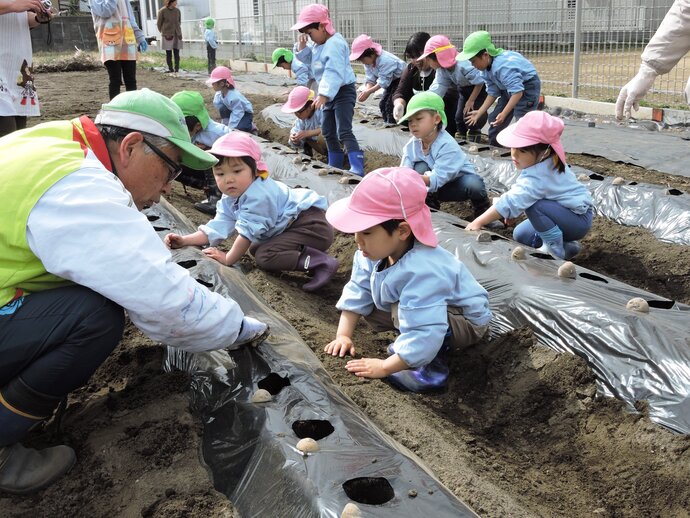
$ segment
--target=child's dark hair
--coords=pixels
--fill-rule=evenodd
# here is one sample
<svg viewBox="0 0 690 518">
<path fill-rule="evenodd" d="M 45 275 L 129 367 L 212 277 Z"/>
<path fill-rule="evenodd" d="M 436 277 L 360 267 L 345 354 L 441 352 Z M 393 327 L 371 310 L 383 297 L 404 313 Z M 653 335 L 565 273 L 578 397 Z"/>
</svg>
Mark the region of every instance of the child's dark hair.
<svg viewBox="0 0 690 518">
<path fill-rule="evenodd" d="M 473 58 L 479 58 L 488 53 L 486 49 L 483 49 L 473 56 Z"/>
<path fill-rule="evenodd" d="M 219 161 L 218 165 L 222 164 L 225 161 L 231 158 L 238 158 L 247 165 L 249 166 L 252 171 L 253 177 L 256 177 L 258 172 L 257 165 L 255 160 L 249 156 L 234 157 L 230 157 L 218 155 L 214 155 Z"/>
<path fill-rule="evenodd" d="M 531 145 L 529 146 L 518 148 L 523 152 L 533 153 L 539 159 L 550 147 L 548 144 L 542 143 Z M 549 159 L 553 160 L 555 166 L 557 170 L 561 173 L 565 172 L 565 165 L 554 151 Z"/>
<path fill-rule="evenodd" d="M 394 230 L 396 230 L 399 226 L 405 220 L 401 219 L 390 219 L 380 223 L 381 227 L 383 227 L 389 235 L 392 235 Z"/>
<path fill-rule="evenodd" d="M 417 60 L 424 52 L 424 48 L 427 42 L 431 37 L 429 33 L 425 32 L 415 32 L 409 39 L 406 45 L 403 56 L 405 60 Z"/>
<path fill-rule="evenodd" d="M 359 56 L 358 60 L 360 60 L 363 58 L 372 57 L 374 58 L 378 56 L 377 52 L 372 48 L 370 48 L 366 50 Z"/>
<path fill-rule="evenodd" d="M 426 57 L 435 62 L 438 63 L 438 59 L 436 55 L 437 54 L 433 52 L 426 56 Z"/>
<path fill-rule="evenodd" d="M 195 128 L 197 124 L 201 124 L 200 123 L 199 119 L 195 116 L 190 116 L 185 116 L 185 121 L 188 131 L 191 133 L 194 128 Z"/>
<path fill-rule="evenodd" d="M 320 22 L 314 22 L 300 29 L 299 30 L 300 33 L 307 33 L 308 30 L 314 29 L 318 29 L 320 24 Z"/>
<path fill-rule="evenodd" d="M 280 56 L 277 61 L 276 66 L 283 64 L 283 63 L 290 64 L 285 58 L 284 56 Z"/>
</svg>

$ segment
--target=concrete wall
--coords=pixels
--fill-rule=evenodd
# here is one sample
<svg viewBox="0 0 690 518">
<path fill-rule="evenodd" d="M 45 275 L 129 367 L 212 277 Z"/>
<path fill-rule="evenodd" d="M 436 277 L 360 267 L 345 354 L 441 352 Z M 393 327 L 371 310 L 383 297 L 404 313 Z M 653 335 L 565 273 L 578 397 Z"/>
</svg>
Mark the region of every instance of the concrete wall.
<svg viewBox="0 0 690 518">
<path fill-rule="evenodd" d="M 91 16 L 61 16 L 56 18 L 49 24 L 41 25 L 35 28 L 31 32 L 33 52 L 52 51 L 67 51 L 74 50 L 75 46 L 83 50 L 97 50 L 97 43 Z"/>
</svg>

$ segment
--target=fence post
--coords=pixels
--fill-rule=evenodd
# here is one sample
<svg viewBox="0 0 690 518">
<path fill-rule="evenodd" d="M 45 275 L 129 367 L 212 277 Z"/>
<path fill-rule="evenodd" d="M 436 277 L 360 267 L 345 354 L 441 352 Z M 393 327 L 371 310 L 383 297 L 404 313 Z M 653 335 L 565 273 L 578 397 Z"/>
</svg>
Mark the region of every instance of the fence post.
<svg viewBox="0 0 690 518">
<path fill-rule="evenodd" d="M 262 5 L 262 14 L 261 12 L 262 20 L 263 46 L 263 61 L 268 63 L 267 44 L 266 18 L 266 7 L 265 9 L 266 0 L 262 0 L 261 7 Z"/>
<path fill-rule="evenodd" d="M 575 0 L 575 17 L 574 40 L 574 53 L 573 64 L 572 87 L 572 97 L 577 98 L 579 94 L 579 82 L 580 60 L 582 33 L 582 8 L 583 0 Z"/>
<path fill-rule="evenodd" d="M 463 29 L 463 36 L 462 34 L 463 41 L 467 38 L 469 29 L 468 18 L 468 0 L 462 0 L 462 16 L 463 20 L 462 25 Z"/>
<path fill-rule="evenodd" d="M 292 24 L 296 23 L 297 19 L 297 15 L 296 0 L 292 0 L 292 15 L 293 13 L 292 20 L 293 20 Z M 293 37 L 293 42 L 296 43 L 298 38 L 298 34 L 301 34 L 297 31 L 292 31 Z"/>
<path fill-rule="evenodd" d="M 239 59 L 242 59 L 242 40 L 241 21 L 241 17 L 240 0 L 236 0 L 237 19 L 238 37 L 238 49 Z"/>
<path fill-rule="evenodd" d="M 392 39 L 392 33 L 391 10 L 391 0 L 386 0 L 386 21 L 387 43 L 386 48 L 389 52 L 393 52 Z"/>
</svg>

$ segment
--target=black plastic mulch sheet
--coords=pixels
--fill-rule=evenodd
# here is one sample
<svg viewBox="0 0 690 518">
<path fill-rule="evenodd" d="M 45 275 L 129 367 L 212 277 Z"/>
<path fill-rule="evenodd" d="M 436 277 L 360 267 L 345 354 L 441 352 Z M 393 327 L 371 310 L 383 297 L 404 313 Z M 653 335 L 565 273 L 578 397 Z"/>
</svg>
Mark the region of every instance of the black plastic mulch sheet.
<svg viewBox="0 0 690 518">
<path fill-rule="evenodd" d="M 682 433 L 690 433 L 690 306 L 674 302 L 577 266 L 577 279 L 558 277 L 557 271 L 562 262 L 528 247 L 522 247 L 529 252 L 525 260 L 512 260 L 511 253 L 518 244 L 499 235 L 484 232 L 484 236 L 491 236 L 488 242 L 477 241 L 478 234 L 464 231 L 465 221 L 437 211 L 433 216 L 434 227 L 443 246 L 459 258 L 488 292 L 494 317 L 491 326 L 493 334 L 500 333 L 526 325 L 532 328 L 541 343 L 561 352 L 569 352 L 585 358 L 596 374 L 600 392 L 624 400 L 633 412 L 636 401 L 647 400 L 651 420 Z M 293 186 L 309 187 L 333 200 L 347 196 L 353 187 L 337 183 L 338 175 L 318 176 L 324 165 L 316 163 L 303 170 L 291 160 L 294 155 L 283 154 L 288 148 L 263 141 L 264 158 L 273 177 Z M 625 309 L 627 302 L 636 296 L 649 301 L 650 312 L 646 314 Z"/>
<path fill-rule="evenodd" d="M 272 331 L 267 341 L 257 347 L 247 346 L 235 351 L 193 354 L 169 347 L 166 368 L 179 368 L 193 374 L 192 405 L 204 421 L 203 457 L 212 474 L 215 488 L 228 496 L 242 516 L 338 518 L 347 502 L 356 502 L 364 517 L 472 517 L 477 516 L 435 478 L 415 455 L 381 432 L 333 382 L 318 360 L 289 324 L 262 301 L 238 268 L 228 268 L 206 258 L 199 249 L 190 247 L 172 252 L 174 261 L 187 268 L 192 276 L 211 289 L 236 300 L 247 314 L 269 323 Z M 194 231 L 187 219 L 165 201 L 146 212 L 161 237 L 171 231 L 190 233 Z M 302 437 L 317 439 L 321 450 L 304 457 L 295 447 Z M 251 403 L 251 396 L 260 387 L 273 394 L 273 400 L 266 403 Z M 416 497 L 409 497 L 410 490 L 416 491 Z"/>
<path fill-rule="evenodd" d="M 598 214 L 623 225 L 638 226 L 648 229 L 660 240 L 680 244 L 690 245 L 690 195 L 679 190 L 647 184 L 627 183 L 623 185 L 612 185 L 613 178 L 605 177 L 579 167 L 572 167 L 577 176 L 583 175 L 588 178 L 584 183 L 590 191 Z M 504 155 L 510 156 L 509 151 L 480 145 L 478 154 L 468 154 L 468 158 L 475 164 L 478 174 L 484 179 L 487 189 L 499 194 L 505 192 L 512 186 L 519 174 L 511 160 L 499 158 Z M 395 156 L 401 156 L 402 150 L 409 139 L 409 134 L 399 128 L 383 129 L 378 123 L 356 121 L 353 125 L 353 131 L 363 149 L 377 151 Z M 294 115 L 281 113 L 279 104 L 264 108 L 261 116 L 281 127 L 290 127 L 294 121 Z M 647 135 L 639 131 L 634 132 L 638 134 Z M 575 152 L 569 148 L 568 152 Z"/>
</svg>

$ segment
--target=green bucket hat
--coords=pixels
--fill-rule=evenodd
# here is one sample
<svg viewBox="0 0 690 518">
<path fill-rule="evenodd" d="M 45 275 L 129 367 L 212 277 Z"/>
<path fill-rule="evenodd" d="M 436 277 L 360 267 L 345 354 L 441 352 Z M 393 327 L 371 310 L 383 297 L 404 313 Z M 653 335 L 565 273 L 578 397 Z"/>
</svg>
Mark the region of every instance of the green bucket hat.
<svg viewBox="0 0 690 518">
<path fill-rule="evenodd" d="M 209 17 L 209 18 L 206 19 L 204 23 L 205 23 L 205 27 L 209 29 L 214 28 L 215 24 L 215 20 L 214 19 Z"/>
<path fill-rule="evenodd" d="M 278 65 L 278 63 L 281 57 L 288 63 L 292 62 L 294 58 L 293 52 L 286 48 L 278 48 L 273 51 L 272 56 L 272 61 L 275 69 Z"/>
<path fill-rule="evenodd" d="M 440 116 L 444 127 L 447 127 L 447 118 L 445 112 L 445 107 L 443 99 L 436 93 L 428 91 L 424 91 L 416 94 L 411 98 L 407 106 L 405 115 L 398 121 L 400 123 L 408 119 L 412 116 L 420 111 L 427 110 L 437 112 Z"/>
<path fill-rule="evenodd" d="M 167 139 L 182 151 L 182 163 L 189 168 L 196 170 L 206 170 L 219 162 L 216 158 L 192 144 L 182 111 L 172 100 L 147 88 L 139 90 L 125 92 L 116 96 L 108 104 L 103 104 L 100 111 L 95 120 L 96 124 L 112 125 L 137 131 L 141 131 Z"/>
<path fill-rule="evenodd" d="M 198 119 L 203 129 L 207 128 L 210 118 L 205 106 L 204 100 L 201 94 L 196 91 L 182 91 L 175 94 L 170 99 L 181 109 L 184 116 L 193 116 Z"/>
<path fill-rule="evenodd" d="M 462 52 L 456 56 L 456 61 L 461 61 L 468 60 L 472 58 L 485 49 L 490 56 L 494 57 L 502 53 L 504 49 L 495 47 L 491 40 L 490 34 L 486 31 L 477 31 L 472 33 L 464 40 Z"/>
</svg>

